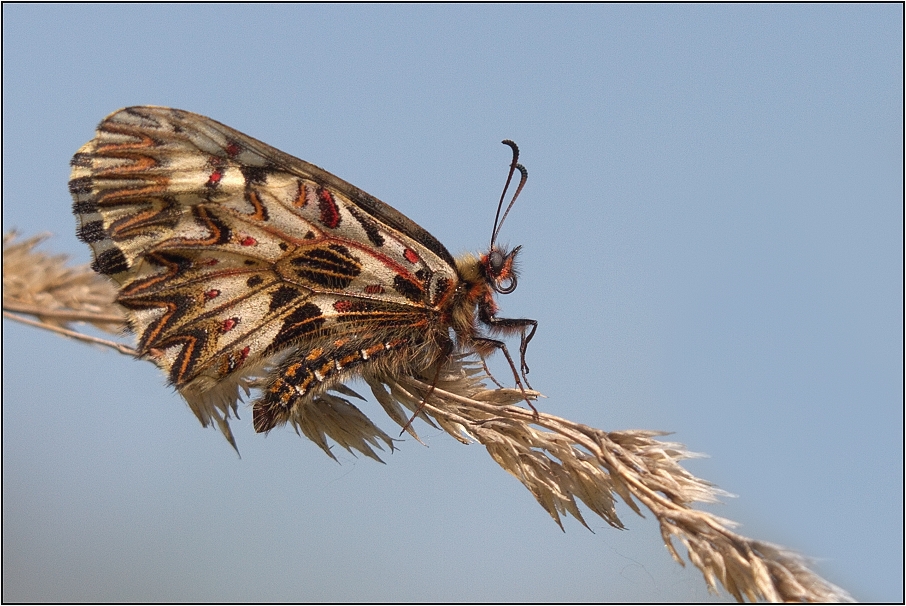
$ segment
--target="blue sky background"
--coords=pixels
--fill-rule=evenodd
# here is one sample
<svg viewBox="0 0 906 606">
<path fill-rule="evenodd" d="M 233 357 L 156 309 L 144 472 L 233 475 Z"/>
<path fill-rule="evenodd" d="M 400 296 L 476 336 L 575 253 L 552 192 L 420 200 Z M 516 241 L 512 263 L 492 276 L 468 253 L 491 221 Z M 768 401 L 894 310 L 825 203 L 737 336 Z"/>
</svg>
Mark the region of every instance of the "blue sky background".
<svg viewBox="0 0 906 606">
<path fill-rule="evenodd" d="M 69 159 L 105 115 L 123 106 L 154 103 L 203 113 L 334 173 L 394 206 L 437 236 L 454 254 L 486 247 L 509 156 L 503 137 L 518 141 L 531 178 L 501 237 L 524 248 L 519 289 L 500 300 L 504 316 L 537 318 L 540 327 L 527 356 L 543 410 L 605 429 L 658 428 L 712 458 L 689 462 L 691 471 L 740 496 L 712 509 L 743 524 L 740 532 L 812 555 L 821 574 L 866 601 L 903 601 L 903 5 L 469 5 L 463 6 L 7 5 L 3 6 L 3 229 L 56 234 L 45 247 L 88 263 L 89 248 L 76 240 L 66 185 Z M 248 412 L 235 425 L 241 460 L 215 431 L 204 430 L 154 366 L 3 320 L 3 594 L 4 601 L 255 600 L 677 601 L 708 598 L 699 571 L 671 562 L 653 522 L 620 509 L 629 530 L 618 531 L 591 517 L 592 534 L 570 519 L 564 534 L 517 481 L 497 467 L 480 445 L 462 446 L 444 434 L 418 426 L 427 448 L 407 439 L 382 465 L 338 451 L 340 466 L 288 429 L 254 435 Z M 362 408 L 389 432 L 391 424 L 372 402 Z"/>
</svg>

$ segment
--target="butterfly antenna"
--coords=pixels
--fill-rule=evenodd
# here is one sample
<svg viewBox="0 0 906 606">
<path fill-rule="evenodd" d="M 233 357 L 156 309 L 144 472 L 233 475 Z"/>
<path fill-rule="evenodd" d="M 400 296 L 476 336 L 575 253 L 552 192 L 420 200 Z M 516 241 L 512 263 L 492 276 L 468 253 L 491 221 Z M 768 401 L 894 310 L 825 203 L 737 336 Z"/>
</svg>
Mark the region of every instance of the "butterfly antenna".
<svg viewBox="0 0 906 606">
<path fill-rule="evenodd" d="M 500 229 L 509 211 L 522 189 L 528 177 L 528 173 L 524 166 L 518 163 L 519 151 L 518 146 L 512 140 L 507 139 L 502 141 L 502 143 L 511 147 L 513 155 L 509 172 L 499 203 L 492 232 L 491 245 L 492 249 Z M 520 183 L 514 195 L 502 217 L 501 216 L 501 211 L 505 197 L 511 182 L 515 170 L 519 170 L 521 177 Z"/>
<path fill-rule="evenodd" d="M 492 242 L 496 241 L 496 237 L 504 222 L 509 212 L 522 190 L 528 178 L 528 173 L 524 166 L 517 163 L 515 168 L 519 170 L 521 174 L 520 182 L 508 206 L 501 219 L 493 236 Z"/>
</svg>

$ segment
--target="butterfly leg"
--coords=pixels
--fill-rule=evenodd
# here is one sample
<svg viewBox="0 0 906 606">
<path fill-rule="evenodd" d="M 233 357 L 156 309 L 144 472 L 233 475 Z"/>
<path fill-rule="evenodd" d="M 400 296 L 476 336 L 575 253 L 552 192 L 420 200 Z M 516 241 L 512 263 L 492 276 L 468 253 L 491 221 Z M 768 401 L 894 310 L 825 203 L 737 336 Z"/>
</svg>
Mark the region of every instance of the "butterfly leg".
<svg viewBox="0 0 906 606">
<path fill-rule="evenodd" d="M 525 359 L 526 350 L 529 343 L 535 334 L 538 324 L 536 320 L 530 319 L 518 319 L 500 318 L 489 315 L 482 318 L 483 322 L 493 328 L 505 333 L 510 333 L 521 329 L 520 358 L 520 370 L 521 378 L 529 389 L 532 389 L 526 376 L 530 371 Z M 528 334 L 525 333 L 529 327 Z M 512 362 L 510 366 L 514 366 Z"/>
<path fill-rule="evenodd" d="M 537 321 L 533 320 L 529 320 L 527 324 L 523 326 L 523 331 L 522 331 L 520 348 L 521 366 L 522 377 L 525 381 L 531 390 L 531 388 L 526 376 L 530 370 L 525 360 L 525 356 L 528 344 L 535 334 L 537 327 Z M 526 336 L 525 327 L 531 325 L 531 330 L 529 331 L 528 336 Z"/>
<path fill-rule="evenodd" d="M 483 369 L 486 374 L 491 380 L 499 388 L 504 388 L 504 386 L 499 382 L 496 379 L 492 374 L 486 363 L 486 359 L 483 355 L 479 354 L 482 364 Z"/>
<path fill-rule="evenodd" d="M 535 419 L 539 420 L 539 414 L 537 410 L 531 402 L 525 391 L 522 380 L 520 380 L 520 374 L 504 342 L 502 341 L 485 337 L 477 337 L 475 341 L 489 346 L 498 349 L 502 352 L 510 366 L 514 376 L 517 386 L 522 393 L 524 399 L 533 412 Z M 533 319 L 528 321 L 536 323 Z M 532 389 L 530 385 L 527 388 Z M 529 382 L 525 381 L 526 385 Z"/>
</svg>

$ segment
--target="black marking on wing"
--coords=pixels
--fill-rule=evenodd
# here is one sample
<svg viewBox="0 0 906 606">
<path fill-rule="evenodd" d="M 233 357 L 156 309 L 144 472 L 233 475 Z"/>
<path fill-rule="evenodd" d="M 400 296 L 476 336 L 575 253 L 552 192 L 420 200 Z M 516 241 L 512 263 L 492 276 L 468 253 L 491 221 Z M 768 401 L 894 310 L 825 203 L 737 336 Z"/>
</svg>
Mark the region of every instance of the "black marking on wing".
<svg viewBox="0 0 906 606">
<path fill-rule="evenodd" d="M 128 309 L 137 310 L 142 310 L 163 308 L 166 310 L 162 316 L 148 325 L 139 337 L 138 350 L 142 353 L 147 353 L 150 348 L 164 348 L 175 343 L 171 340 L 180 337 L 176 335 L 168 339 L 163 338 L 163 334 L 194 308 L 196 303 L 193 297 L 178 293 L 173 293 L 162 296 L 155 296 L 154 294 L 133 296 L 121 294 L 116 301 Z"/>
<path fill-rule="evenodd" d="M 75 153 L 70 162 L 70 166 L 75 167 L 90 168 L 92 165 L 92 159 L 93 155 L 86 153 Z"/>
<path fill-rule="evenodd" d="M 435 300 L 431 303 L 436 306 L 446 294 L 451 287 L 452 281 L 445 277 L 441 277 L 437 280 L 436 285 Z"/>
<path fill-rule="evenodd" d="M 168 278 L 177 276 L 192 268 L 194 264 L 192 259 L 183 255 L 171 252 L 163 252 L 163 251 L 146 255 L 146 260 L 156 265 L 160 266 L 169 267 L 171 274 Z M 146 281 L 158 282 L 157 276 L 142 281 L 132 282 L 129 286 L 131 289 Z"/>
<path fill-rule="evenodd" d="M 210 336 L 209 332 L 203 328 L 185 331 L 161 344 L 164 349 L 181 344 L 183 345 L 172 365 L 168 377 L 171 384 L 178 386 L 183 385 L 193 378 L 194 369 L 203 353 Z"/>
<path fill-rule="evenodd" d="M 396 275 L 394 279 L 394 286 L 395 290 L 408 299 L 414 302 L 423 302 L 424 298 L 424 292 L 421 287 L 421 286 L 411 281 L 400 275 Z"/>
<path fill-rule="evenodd" d="M 297 289 L 286 285 L 282 285 L 272 293 L 269 306 L 269 310 L 272 312 L 291 303 L 299 297 L 302 293 Z"/>
<path fill-rule="evenodd" d="M 360 224 L 369 240 L 375 247 L 382 247 L 385 242 L 384 238 L 375 222 L 356 210 L 355 207 L 349 206 L 348 209 L 350 213 L 356 220 Z"/>
<path fill-rule="evenodd" d="M 282 326 L 270 345 L 266 349 L 267 354 L 278 351 L 294 340 L 316 332 L 321 329 L 326 321 L 319 307 L 309 302 L 300 306 L 286 317 Z"/>
<path fill-rule="evenodd" d="M 290 264 L 296 267 L 295 272 L 301 278 L 318 286 L 335 290 L 345 289 L 362 272 L 362 267 L 359 261 L 351 255 L 346 247 L 334 244 L 324 248 L 314 248 L 303 251 L 301 255 L 291 260 Z"/>
<path fill-rule="evenodd" d="M 114 275 L 120 273 L 129 269 L 129 263 L 122 251 L 114 247 L 101 252 L 91 264 L 91 268 L 96 272 L 105 275 Z"/>
<path fill-rule="evenodd" d="M 240 165 L 239 168 L 242 173 L 247 185 L 262 184 L 265 182 L 270 173 L 274 172 L 274 166 L 254 166 Z"/>
<path fill-rule="evenodd" d="M 102 221 L 91 221 L 93 222 L 83 223 L 76 236 L 82 241 L 89 244 L 103 240 L 107 238 L 107 234 Z"/>
<path fill-rule="evenodd" d="M 96 204 L 93 200 L 88 200 L 86 201 L 78 201 L 73 203 L 72 208 L 74 214 L 78 215 L 85 214 L 89 214 L 93 213 L 98 212 L 98 208 Z"/>
<path fill-rule="evenodd" d="M 93 177 L 88 176 L 71 179 L 68 184 L 69 190 L 72 195 L 83 195 L 92 193 L 93 185 Z"/>
<path fill-rule="evenodd" d="M 193 207 L 193 214 L 198 224 L 210 230 L 214 238 L 197 242 L 207 245 L 225 244 L 230 242 L 232 235 L 232 231 L 229 226 L 220 219 L 214 216 L 208 211 L 200 206 Z"/>
</svg>

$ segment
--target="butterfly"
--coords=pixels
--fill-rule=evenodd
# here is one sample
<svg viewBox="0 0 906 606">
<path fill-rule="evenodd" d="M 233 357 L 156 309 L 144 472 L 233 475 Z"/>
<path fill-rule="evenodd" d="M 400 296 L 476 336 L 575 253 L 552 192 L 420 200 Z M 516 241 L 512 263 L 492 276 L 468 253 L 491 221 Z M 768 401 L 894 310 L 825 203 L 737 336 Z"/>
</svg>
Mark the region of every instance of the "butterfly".
<svg viewBox="0 0 906 606">
<path fill-rule="evenodd" d="M 137 335 L 137 352 L 161 368 L 205 427 L 214 420 L 235 447 L 227 421 L 243 388 L 261 385 L 260 395 L 253 401 L 253 424 L 256 432 L 266 432 L 298 415 L 307 401 L 362 374 L 430 376 L 455 354 L 475 353 L 484 358 L 499 349 L 506 356 L 520 390 L 527 386 L 525 351 L 537 328 L 536 320 L 499 318 L 495 294 L 512 293 L 517 284 L 516 257 L 521 247 L 507 250 L 496 244 L 498 232 L 527 178 L 515 144 L 507 140 L 514 154 L 487 251 L 477 256 L 468 254 L 455 259 L 435 237 L 393 208 L 321 168 L 280 151 L 203 115 L 170 108 L 138 105 L 116 111 L 100 122 L 95 137 L 74 154 L 69 184 L 79 238 L 93 249 L 93 269 L 118 284 L 117 302 L 126 310 L 129 329 Z M 519 372 L 499 335 L 521 334 Z M 504 199 L 516 170 L 522 177 L 502 218 Z"/>
</svg>

